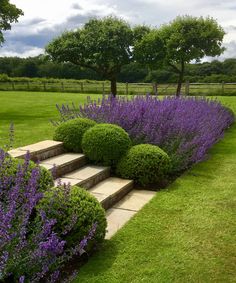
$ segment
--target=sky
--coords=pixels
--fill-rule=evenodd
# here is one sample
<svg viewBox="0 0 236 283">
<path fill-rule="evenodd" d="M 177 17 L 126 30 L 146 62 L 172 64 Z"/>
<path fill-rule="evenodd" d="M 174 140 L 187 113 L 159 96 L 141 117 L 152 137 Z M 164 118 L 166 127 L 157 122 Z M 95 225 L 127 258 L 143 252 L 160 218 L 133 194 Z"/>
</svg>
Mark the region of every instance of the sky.
<svg viewBox="0 0 236 283">
<path fill-rule="evenodd" d="M 231 58 L 236 57 L 236 0 L 168 0 L 121 0 L 118 1 L 110 0 L 11 0 L 9 1 L 24 11 L 24 16 L 20 17 L 18 23 L 12 25 L 12 29 L 4 33 L 6 41 L 0 49 L 0 56 L 16 56 L 23 57 L 36 56 L 44 53 L 44 48 L 50 40 L 61 34 L 64 31 L 79 28 L 92 17 L 102 17 L 110 15 L 114 15 L 128 21 L 131 25 L 142 24 L 158 27 L 162 24 L 169 22 L 179 15 L 208 16 L 215 18 L 224 29 L 227 34 L 224 38 L 224 44 L 226 51 L 218 59 L 222 60 L 226 58 Z"/>
</svg>

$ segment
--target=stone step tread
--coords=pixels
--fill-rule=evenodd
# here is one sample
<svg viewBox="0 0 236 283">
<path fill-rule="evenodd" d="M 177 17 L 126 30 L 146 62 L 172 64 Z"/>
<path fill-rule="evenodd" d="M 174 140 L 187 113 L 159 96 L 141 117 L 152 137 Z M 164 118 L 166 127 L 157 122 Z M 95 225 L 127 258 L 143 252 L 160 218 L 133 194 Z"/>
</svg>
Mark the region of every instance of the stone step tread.
<svg viewBox="0 0 236 283">
<path fill-rule="evenodd" d="M 87 165 L 74 171 L 63 176 L 63 178 L 71 179 L 84 180 L 88 179 L 96 175 L 105 171 L 110 170 L 110 168 L 108 167 L 92 165 Z"/>
<path fill-rule="evenodd" d="M 107 223 L 107 232 L 105 238 L 105 239 L 109 239 L 120 229 L 138 212 L 135 211 L 118 209 L 114 208 L 110 208 L 106 213 Z"/>
<path fill-rule="evenodd" d="M 126 195 L 123 199 L 114 205 L 114 208 L 129 210 L 138 211 L 155 196 L 156 192 L 155 191 L 143 190 L 132 190 L 131 192 Z"/>
<path fill-rule="evenodd" d="M 103 197 L 111 196 L 118 193 L 123 190 L 128 186 L 132 186 L 133 185 L 133 181 L 132 180 L 128 180 L 115 177 L 110 177 L 105 180 L 99 183 L 90 189 L 89 192 L 96 195 L 96 196 L 98 195 L 105 196 Z"/>
<path fill-rule="evenodd" d="M 20 157 L 25 155 L 28 150 L 31 153 L 39 153 L 43 151 L 49 150 L 55 148 L 53 147 L 63 146 L 63 142 L 61 142 L 50 140 L 45 140 L 40 142 L 39 142 L 29 145 L 10 150 L 9 153 L 11 156 L 16 157 Z"/>
<path fill-rule="evenodd" d="M 55 185 L 62 183 L 68 184 L 69 183 L 73 186 L 75 185 L 83 187 L 87 189 L 88 189 L 94 186 L 98 183 L 102 181 L 110 176 L 110 167 L 97 166 L 93 165 L 86 165 L 82 167 L 80 167 L 80 168 L 63 175 L 62 177 L 56 180 L 55 181 Z"/>
<path fill-rule="evenodd" d="M 129 193 L 122 199 L 111 208 L 107 210 L 106 215 L 108 226 L 107 228 L 106 239 L 110 239 L 114 234 L 130 220 L 137 212 L 155 196 L 156 192 L 152 191 L 144 190 L 133 190 Z"/>
<path fill-rule="evenodd" d="M 84 154 L 74 153 L 65 153 L 43 160 L 44 161 L 40 162 L 40 165 L 44 167 L 49 170 L 53 168 L 55 166 L 57 167 L 62 166 L 66 166 L 66 165 L 78 160 L 86 158 Z"/>
</svg>

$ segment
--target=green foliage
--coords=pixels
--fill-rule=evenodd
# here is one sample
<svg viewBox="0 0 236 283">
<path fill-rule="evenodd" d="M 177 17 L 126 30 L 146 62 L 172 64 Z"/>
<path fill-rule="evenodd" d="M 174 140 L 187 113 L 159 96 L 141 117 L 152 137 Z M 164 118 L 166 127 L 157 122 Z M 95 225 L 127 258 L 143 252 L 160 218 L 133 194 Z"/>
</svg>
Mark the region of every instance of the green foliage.
<svg viewBox="0 0 236 283">
<path fill-rule="evenodd" d="M 53 139 L 57 141 L 62 141 L 66 150 L 70 151 L 77 152 L 79 153 L 82 152 L 81 144 L 82 142 L 82 138 L 84 134 L 89 128 L 93 127 L 97 123 L 92 120 L 85 118 L 77 118 L 63 123 L 56 128 Z"/>
<path fill-rule="evenodd" d="M 53 180 L 51 172 L 49 171 L 45 168 L 41 166 L 39 166 L 40 170 L 40 179 L 38 185 L 39 183 L 39 191 L 44 192 L 50 188 L 52 185 L 53 187 Z M 24 160 L 22 159 L 11 158 L 11 162 L 9 162 L 9 166 L 7 167 L 5 173 L 4 171 L 5 176 L 16 176 L 18 167 L 19 165 L 23 165 L 24 164 Z M 30 161 L 29 164 L 27 171 L 25 175 L 25 182 L 27 185 L 28 180 L 30 179 L 32 170 L 38 166 L 32 161 Z"/>
<path fill-rule="evenodd" d="M 7 76 L 9 75 L 4 74 L 0 74 L 0 82 L 7 82 L 11 79 Z"/>
<path fill-rule="evenodd" d="M 142 40 L 143 37 L 150 32 L 151 28 L 147 26 L 143 25 L 136 25 L 133 29 L 133 33 L 134 41 L 136 42 L 140 42 L 138 41 Z"/>
<path fill-rule="evenodd" d="M 93 224 L 97 223 L 97 228 L 95 233 L 94 240 L 87 248 L 90 250 L 93 244 L 102 242 L 105 236 L 106 228 L 107 224 L 104 210 L 101 206 L 97 199 L 84 189 L 76 186 L 69 188 L 66 186 L 60 186 L 62 187 L 53 188 L 47 191 L 44 196 L 37 209 L 43 209 L 48 217 L 57 221 L 54 230 L 59 236 L 67 242 L 67 248 L 74 246 L 83 240 L 84 236 L 88 234 Z M 66 229 L 68 233 L 63 233 Z"/>
<path fill-rule="evenodd" d="M 44 83 L 46 83 L 46 90 L 49 91 L 81 91 L 81 87 L 80 83 L 85 83 L 84 92 L 102 93 L 102 83 L 105 82 L 106 92 L 108 92 L 108 81 L 97 81 L 102 78 L 91 70 L 69 63 L 63 63 L 49 62 L 39 56 L 32 58 L 0 57 L 0 82 L 10 82 L 0 85 L 1 90 L 12 89 L 11 82 L 15 82 L 15 89 L 35 91 L 35 90 L 44 91 Z M 236 59 L 232 58 L 222 61 L 214 60 L 210 62 L 197 63 L 190 63 L 185 65 L 185 81 L 188 80 L 191 82 L 236 82 Z M 162 66 L 157 64 L 150 69 L 135 61 L 123 66 L 118 77 L 118 82 L 147 82 L 168 83 L 176 83 L 178 79 L 178 74 L 174 72 L 170 66 Z M 37 69 L 32 74 L 33 78 L 26 77 L 31 71 L 31 66 L 30 62 L 33 62 Z M 118 93 L 120 88 L 118 84 Z"/>
<path fill-rule="evenodd" d="M 198 61 L 205 56 L 216 56 L 221 54 L 225 50 L 222 46 L 223 36 L 224 38 L 225 33 L 222 27 L 213 18 L 207 17 L 206 18 L 200 17 L 199 18 L 190 16 L 179 16 L 173 21 L 168 24 L 162 26 L 159 31 L 159 37 L 163 40 L 166 51 L 166 55 L 165 60 L 169 65 L 169 63 L 174 64 L 179 63 L 180 65 L 182 61 L 188 63 L 193 60 Z"/>
<path fill-rule="evenodd" d="M 165 58 L 166 54 L 166 48 L 163 41 L 160 37 L 159 32 L 158 30 L 151 30 L 150 32 L 145 34 L 142 38 L 142 40 L 136 42 L 134 48 L 134 56 L 136 60 L 142 64 L 147 66 L 151 68 L 152 69 L 156 69 L 159 65 L 159 67 L 163 65 L 163 59 Z"/>
<path fill-rule="evenodd" d="M 116 82 L 117 76 L 120 72 L 122 66 L 128 64 L 132 57 L 131 47 L 133 42 L 133 35 L 132 30 L 128 23 L 120 19 L 113 17 L 108 17 L 101 19 L 91 19 L 85 24 L 83 28 L 73 31 L 66 32 L 47 45 L 46 51 L 53 60 L 60 62 L 70 62 L 93 70 L 105 78 L 111 81 L 111 91 L 115 96 L 116 92 Z"/>
<path fill-rule="evenodd" d="M 131 147 L 131 141 L 128 134 L 120 127 L 116 125 L 110 124 L 98 124 L 87 131 L 84 135 L 82 141 L 82 147 L 83 151 L 88 158 L 92 161 L 108 166 L 116 166 L 117 163 L 121 156 L 125 154 L 127 150 Z"/>
<path fill-rule="evenodd" d="M 141 41 L 137 42 L 134 47 L 134 53 L 138 61 L 149 66 L 150 67 L 166 65 L 171 67 L 174 72 L 178 74 L 178 85 L 176 94 L 180 96 L 182 82 L 183 80 L 185 68 L 185 64 L 189 63 L 193 60 L 199 61 L 201 59 L 205 56 L 216 56 L 222 54 L 225 49 L 222 44 L 225 33 L 221 26 L 212 18 L 208 17 L 207 18 L 199 17 L 200 18 L 189 16 L 180 16 L 168 24 L 164 25 L 159 29 L 154 29 L 143 37 Z"/>
<path fill-rule="evenodd" d="M 14 5 L 9 2 L 9 0 L 0 0 L 0 47 L 4 40 L 4 39 L 2 31 L 10 30 L 11 29 L 11 25 L 13 22 L 17 22 L 19 16 L 23 15 L 23 12 Z"/>
<path fill-rule="evenodd" d="M 165 176 L 168 172 L 170 168 L 170 159 L 168 155 L 161 149 L 157 146 L 146 144 L 134 145 L 129 151 L 128 151 L 126 155 L 122 157 L 117 166 L 117 174 L 124 178 L 133 179 L 137 184 L 145 185 L 157 183 L 161 181 Z"/>
</svg>

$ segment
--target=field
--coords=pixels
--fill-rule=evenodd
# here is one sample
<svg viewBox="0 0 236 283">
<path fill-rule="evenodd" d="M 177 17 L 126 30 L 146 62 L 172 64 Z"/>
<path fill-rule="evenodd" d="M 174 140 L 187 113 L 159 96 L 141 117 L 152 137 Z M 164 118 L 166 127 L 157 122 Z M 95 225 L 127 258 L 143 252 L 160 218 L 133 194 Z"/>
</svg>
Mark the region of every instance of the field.
<svg viewBox="0 0 236 283">
<path fill-rule="evenodd" d="M 56 109 L 56 104 L 69 103 L 73 102 L 78 103 L 85 103 L 88 94 L 64 93 L 63 94 L 57 93 L 43 93 L 35 92 L 31 93 L 27 92 L 0 92 L 0 146 L 5 145 L 8 139 L 9 132 L 8 130 L 11 122 L 13 122 L 15 131 L 14 132 L 14 147 L 16 147 L 36 142 L 45 139 L 51 139 L 53 134 L 54 128 L 50 122 L 50 119 L 54 119 L 58 117 L 58 113 Z M 93 95 L 94 99 L 99 95 Z"/>
<path fill-rule="evenodd" d="M 81 270 L 75 282 L 103 283 L 144 282 L 152 283 L 161 282 L 236 282 L 236 250 L 235 246 L 236 238 L 236 193 L 235 176 L 236 166 L 235 162 L 236 156 L 236 125 L 234 124 L 227 132 L 224 139 L 212 148 L 206 161 L 196 165 L 167 188 L 157 193 L 156 197 L 110 240 L 105 242 L 101 250 L 97 252 Z M 15 127 L 15 140 L 14 147 L 52 138 L 53 127 L 48 120 L 59 117 L 54 104 L 71 103 L 84 103 L 88 95 L 73 93 L 52 93 L 0 92 L 0 126 L 1 146 L 5 145 L 10 123 L 13 122 Z M 231 107 L 236 114 L 236 97 L 218 97 L 225 105 Z M 97 94 L 92 97 L 97 98 Z"/>
</svg>

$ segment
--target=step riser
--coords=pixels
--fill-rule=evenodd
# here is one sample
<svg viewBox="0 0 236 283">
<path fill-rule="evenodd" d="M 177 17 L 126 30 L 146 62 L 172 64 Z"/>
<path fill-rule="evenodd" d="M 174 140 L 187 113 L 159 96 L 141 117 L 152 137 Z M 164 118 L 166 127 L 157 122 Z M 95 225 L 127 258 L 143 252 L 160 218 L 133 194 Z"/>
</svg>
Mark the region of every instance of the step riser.
<svg viewBox="0 0 236 283">
<path fill-rule="evenodd" d="M 79 186 L 85 188 L 85 189 L 89 189 L 91 188 L 100 182 L 104 180 L 110 176 L 110 169 L 107 169 L 103 171 L 92 177 L 90 177 L 90 178 L 83 181 L 78 184 Z"/>
<path fill-rule="evenodd" d="M 130 192 L 133 188 L 133 182 L 132 182 L 121 189 L 120 191 L 115 194 L 110 196 L 101 202 L 102 207 L 106 210 L 107 210 L 117 203 L 119 201 Z"/>
<path fill-rule="evenodd" d="M 65 153 L 65 151 L 62 145 L 51 149 L 43 151 L 44 152 L 35 153 L 31 153 L 30 155 L 30 159 L 35 162 L 40 161 L 42 161 L 55 156 Z"/>
<path fill-rule="evenodd" d="M 83 157 L 79 159 L 72 162 L 71 163 L 62 165 L 56 166 L 57 167 L 49 170 L 52 172 L 54 179 L 60 178 L 61 176 L 71 172 L 77 169 L 86 165 L 87 161 L 85 157 Z"/>
</svg>

